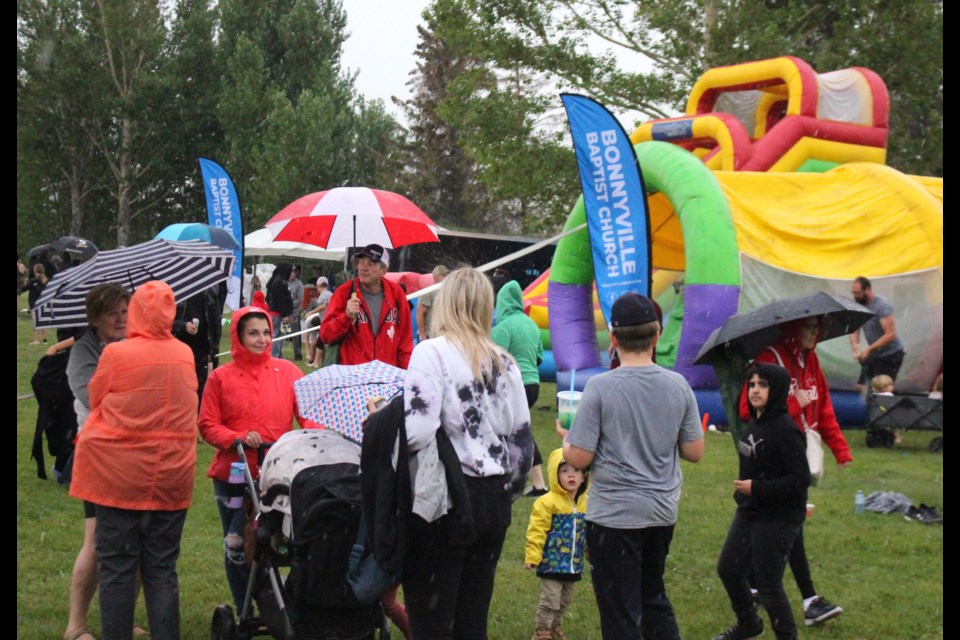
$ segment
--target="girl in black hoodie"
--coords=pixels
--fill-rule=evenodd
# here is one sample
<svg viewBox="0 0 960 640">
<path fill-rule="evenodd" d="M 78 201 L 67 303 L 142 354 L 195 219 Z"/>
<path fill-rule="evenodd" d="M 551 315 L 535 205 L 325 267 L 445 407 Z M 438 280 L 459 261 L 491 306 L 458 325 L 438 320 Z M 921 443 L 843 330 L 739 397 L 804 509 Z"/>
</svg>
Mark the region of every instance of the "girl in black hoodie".
<svg viewBox="0 0 960 640">
<path fill-rule="evenodd" d="M 747 371 L 748 396 L 752 420 L 742 432 L 738 443 L 739 459 L 739 479 L 734 482 L 734 498 L 738 506 L 718 562 L 718 573 L 731 601 L 737 620 L 734 626 L 718 636 L 714 640 L 741 640 L 762 635 L 763 623 L 756 610 L 748 581 L 751 568 L 755 575 L 759 601 L 767 611 L 777 639 L 797 638 L 797 632 L 790 605 L 783 588 L 783 577 L 786 563 L 805 517 L 807 493 L 810 477 L 804 437 L 790 417 L 786 406 L 791 378 L 785 369 L 776 365 L 756 364 Z"/>
</svg>

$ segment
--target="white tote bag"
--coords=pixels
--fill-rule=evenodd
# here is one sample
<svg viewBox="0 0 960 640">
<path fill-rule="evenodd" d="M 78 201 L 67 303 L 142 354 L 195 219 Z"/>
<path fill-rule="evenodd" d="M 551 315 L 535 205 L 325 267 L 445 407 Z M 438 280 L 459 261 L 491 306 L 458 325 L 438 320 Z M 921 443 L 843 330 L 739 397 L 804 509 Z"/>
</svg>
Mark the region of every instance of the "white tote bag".
<svg viewBox="0 0 960 640">
<path fill-rule="evenodd" d="M 824 453 L 820 434 L 812 428 L 805 426 L 804 430 L 806 439 L 806 452 L 811 478 L 811 485 L 816 487 L 823 478 L 824 470 Z"/>
</svg>

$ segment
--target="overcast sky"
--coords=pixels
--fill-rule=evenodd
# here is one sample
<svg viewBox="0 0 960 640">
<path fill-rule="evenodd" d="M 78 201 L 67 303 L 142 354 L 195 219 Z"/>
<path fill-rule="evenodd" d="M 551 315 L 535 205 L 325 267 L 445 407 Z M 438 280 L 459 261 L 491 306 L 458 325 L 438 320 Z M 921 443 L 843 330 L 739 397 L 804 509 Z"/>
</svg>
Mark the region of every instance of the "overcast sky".
<svg viewBox="0 0 960 640">
<path fill-rule="evenodd" d="M 344 44 L 342 61 L 344 67 L 359 72 L 356 81 L 357 90 L 367 98 L 383 100 L 387 110 L 402 123 L 407 124 L 403 114 L 392 104 L 391 95 L 404 100 L 411 97 L 406 83 L 410 72 L 415 66 L 415 51 L 418 41 L 417 27 L 422 21 L 421 14 L 431 0 L 344 0 L 343 5 L 347 15 L 347 30 L 350 35 Z M 639 70 L 650 65 L 635 55 L 621 52 L 618 58 L 624 70 Z M 614 113 L 628 131 L 632 131 L 639 113 L 618 111 Z M 607 48 L 607 44 L 598 39 L 592 43 L 588 39 L 588 45 L 601 49 Z"/>
<path fill-rule="evenodd" d="M 421 13 L 428 4 L 428 0 L 344 0 L 344 7 L 347 13 L 347 30 L 350 34 L 344 46 L 342 62 L 345 67 L 359 72 L 356 82 L 357 90 L 369 99 L 382 99 L 390 113 L 400 118 L 398 110 L 392 104 L 391 95 L 404 99 L 409 98 L 409 91 L 405 85 L 415 64 L 414 52 L 418 41 L 417 26 L 421 21 Z"/>
</svg>

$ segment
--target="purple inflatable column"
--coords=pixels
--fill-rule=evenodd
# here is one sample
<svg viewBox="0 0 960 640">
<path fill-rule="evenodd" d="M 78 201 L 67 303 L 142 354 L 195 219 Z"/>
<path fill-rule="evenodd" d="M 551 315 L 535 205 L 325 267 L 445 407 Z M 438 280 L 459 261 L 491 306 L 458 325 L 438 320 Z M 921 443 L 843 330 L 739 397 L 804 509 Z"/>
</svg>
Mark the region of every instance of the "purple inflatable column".
<svg viewBox="0 0 960 640">
<path fill-rule="evenodd" d="M 717 383 L 713 367 L 708 365 L 692 365 L 698 352 L 714 329 L 722 325 L 725 320 L 736 313 L 739 299 L 739 286 L 708 284 L 688 284 L 685 288 L 684 314 L 683 325 L 674 370 L 682 374 L 694 389 L 717 389 Z"/>
<path fill-rule="evenodd" d="M 549 318 L 551 341 L 557 371 L 580 370 L 600 366 L 593 309 L 593 285 L 562 284 L 551 280 L 548 285 Z"/>
</svg>

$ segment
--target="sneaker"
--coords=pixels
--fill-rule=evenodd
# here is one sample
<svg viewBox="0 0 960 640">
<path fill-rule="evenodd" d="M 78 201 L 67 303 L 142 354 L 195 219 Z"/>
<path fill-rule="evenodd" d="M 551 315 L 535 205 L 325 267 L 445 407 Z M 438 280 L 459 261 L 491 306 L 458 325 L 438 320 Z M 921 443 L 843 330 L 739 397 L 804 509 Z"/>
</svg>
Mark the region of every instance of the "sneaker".
<svg viewBox="0 0 960 640">
<path fill-rule="evenodd" d="M 841 607 L 833 604 L 821 597 L 817 597 L 805 610 L 805 626 L 811 626 L 832 619 L 840 615 L 844 611 Z"/>
<path fill-rule="evenodd" d="M 548 490 L 545 488 L 537 489 L 531 485 L 522 494 L 522 496 L 527 497 L 539 497 L 547 494 Z"/>
<path fill-rule="evenodd" d="M 919 508 L 913 505 L 910 506 L 904 517 L 907 521 L 914 521 L 926 524 L 943 523 L 942 515 L 937 511 L 935 507 L 928 507 L 927 505 L 921 504 Z"/>
<path fill-rule="evenodd" d="M 923 522 L 928 524 L 937 523 L 943 523 L 943 515 L 933 506 L 929 506 L 925 504 L 920 504 L 919 509 L 920 513 L 924 516 Z"/>
<path fill-rule="evenodd" d="M 738 622 L 734 625 L 719 635 L 715 636 L 713 640 L 746 640 L 758 637 L 763 634 L 764 626 L 761 619 L 757 617 L 756 622 L 748 626 Z"/>
</svg>

